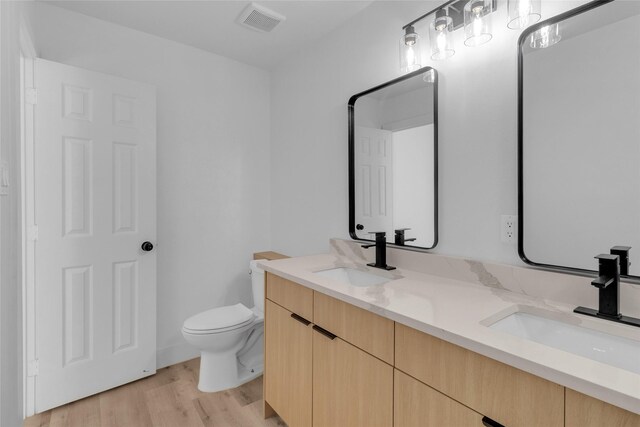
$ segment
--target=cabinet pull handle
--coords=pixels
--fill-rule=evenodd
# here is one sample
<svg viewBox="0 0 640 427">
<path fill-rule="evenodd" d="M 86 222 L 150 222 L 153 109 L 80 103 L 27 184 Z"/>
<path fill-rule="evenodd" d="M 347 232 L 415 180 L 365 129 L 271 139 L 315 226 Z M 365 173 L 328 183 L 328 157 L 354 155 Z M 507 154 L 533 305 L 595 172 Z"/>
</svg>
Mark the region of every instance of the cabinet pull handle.
<svg viewBox="0 0 640 427">
<path fill-rule="evenodd" d="M 316 331 L 325 336 L 331 340 L 334 340 L 337 336 L 326 330 L 314 324 L 313 329 Z"/>
<path fill-rule="evenodd" d="M 485 415 L 482 419 L 482 424 L 487 427 L 505 427 L 505 426 L 497 422 L 486 416 Z"/>
<path fill-rule="evenodd" d="M 302 323 L 306 326 L 308 326 L 311 322 L 300 316 L 294 313 L 291 313 L 291 318 L 292 318 Z"/>
</svg>

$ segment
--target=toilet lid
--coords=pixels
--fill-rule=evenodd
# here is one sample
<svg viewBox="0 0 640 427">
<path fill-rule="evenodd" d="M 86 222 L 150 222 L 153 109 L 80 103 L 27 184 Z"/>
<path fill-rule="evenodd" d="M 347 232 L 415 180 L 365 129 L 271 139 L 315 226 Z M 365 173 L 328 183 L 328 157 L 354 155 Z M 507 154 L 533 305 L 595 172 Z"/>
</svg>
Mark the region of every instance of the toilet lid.
<svg viewBox="0 0 640 427">
<path fill-rule="evenodd" d="M 184 323 L 184 328 L 189 330 L 198 331 L 206 331 L 222 329 L 229 329 L 235 326 L 239 326 L 251 321 L 254 317 L 253 311 L 249 309 L 239 302 L 235 305 L 219 307 L 200 313 L 189 318 Z"/>
</svg>

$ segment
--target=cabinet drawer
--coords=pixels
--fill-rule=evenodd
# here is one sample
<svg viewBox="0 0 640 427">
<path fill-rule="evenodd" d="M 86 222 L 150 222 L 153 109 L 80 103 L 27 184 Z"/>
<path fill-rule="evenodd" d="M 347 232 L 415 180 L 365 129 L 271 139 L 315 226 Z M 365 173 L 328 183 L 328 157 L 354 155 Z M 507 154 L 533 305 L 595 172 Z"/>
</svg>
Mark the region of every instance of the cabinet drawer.
<svg viewBox="0 0 640 427">
<path fill-rule="evenodd" d="M 393 368 L 389 365 L 339 338 L 329 336 L 314 330 L 313 335 L 313 427 L 389 427 L 393 425 Z"/>
<path fill-rule="evenodd" d="M 390 320 L 336 299 L 314 291 L 314 323 L 352 344 L 388 363 L 393 365 L 394 347 L 394 322 Z"/>
<path fill-rule="evenodd" d="M 310 289 L 291 281 L 267 272 L 266 277 L 266 298 L 299 315 L 310 321 L 313 321 L 313 291 Z"/>
<path fill-rule="evenodd" d="M 625 410 L 567 388 L 566 391 L 566 427 L 595 427 L 600 426 L 623 427 L 640 427 L 640 415 L 635 414 Z"/>
<path fill-rule="evenodd" d="M 528 426 L 562 427 L 564 423 L 564 388 L 561 386 L 421 332 L 400 324 L 396 324 L 396 367 L 415 378 L 482 414 L 508 427 Z"/>
<path fill-rule="evenodd" d="M 451 427 L 482 427 L 482 416 L 476 412 L 459 403 L 430 387 L 425 385 L 396 369 L 394 384 L 394 427 L 421 427 L 428 426 Z"/>
</svg>

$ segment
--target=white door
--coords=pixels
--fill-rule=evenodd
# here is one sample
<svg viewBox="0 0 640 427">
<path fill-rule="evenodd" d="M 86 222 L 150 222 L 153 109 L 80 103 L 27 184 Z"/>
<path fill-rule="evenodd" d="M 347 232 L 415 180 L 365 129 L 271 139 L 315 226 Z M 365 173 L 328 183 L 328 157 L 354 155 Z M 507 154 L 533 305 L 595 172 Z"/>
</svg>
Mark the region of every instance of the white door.
<svg viewBox="0 0 640 427">
<path fill-rule="evenodd" d="M 35 64 L 36 83 L 35 216 L 38 232 L 35 254 L 35 310 L 37 373 L 35 383 L 35 411 L 40 412 L 152 374 L 156 366 L 156 251 L 142 251 L 141 246 L 144 241 L 155 243 L 156 232 L 155 109 L 155 89 L 151 86 L 44 60 L 37 60 Z"/>
<path fill-rule="evenodd" d="M 369 238 L 365 233 L 383 231 L 387 232 L 387 240 L 391 242 L 394 238 L 393 234 L 392 207 L 393 199 L 392 146 L 392 131 L 363 127 L 356 127 L 355 139 L 356 143 L 355 150 L 356 187 L 355 216 L 356 224 L 363 227 L 361 231 L 357 230 L 358 237 Z"/>
</svg>

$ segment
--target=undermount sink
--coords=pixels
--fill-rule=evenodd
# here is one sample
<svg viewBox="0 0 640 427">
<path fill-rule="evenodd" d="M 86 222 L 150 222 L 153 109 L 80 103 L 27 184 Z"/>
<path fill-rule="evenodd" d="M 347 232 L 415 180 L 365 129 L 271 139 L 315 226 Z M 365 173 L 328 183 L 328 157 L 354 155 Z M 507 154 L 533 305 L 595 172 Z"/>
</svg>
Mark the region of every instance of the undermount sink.
<svg viewBox="0 0 640 427">
<path fill-rule="evenodd" d="M 494 330 L 499 331 L 587 358 L 626 370 L 640 374 L 640 341 L 574 324 L 527 312 L 517 311 L 488 326 Z"/>
<path fill-rule="evenodd" d="M 345 267 L 339 267 L 315 272 L 315 274 L 338 281 L 357 287 L 366 287 L 380 285 L 390 281 L 390 279 L 385 277 L 351 268 Z"/>
</svg>

